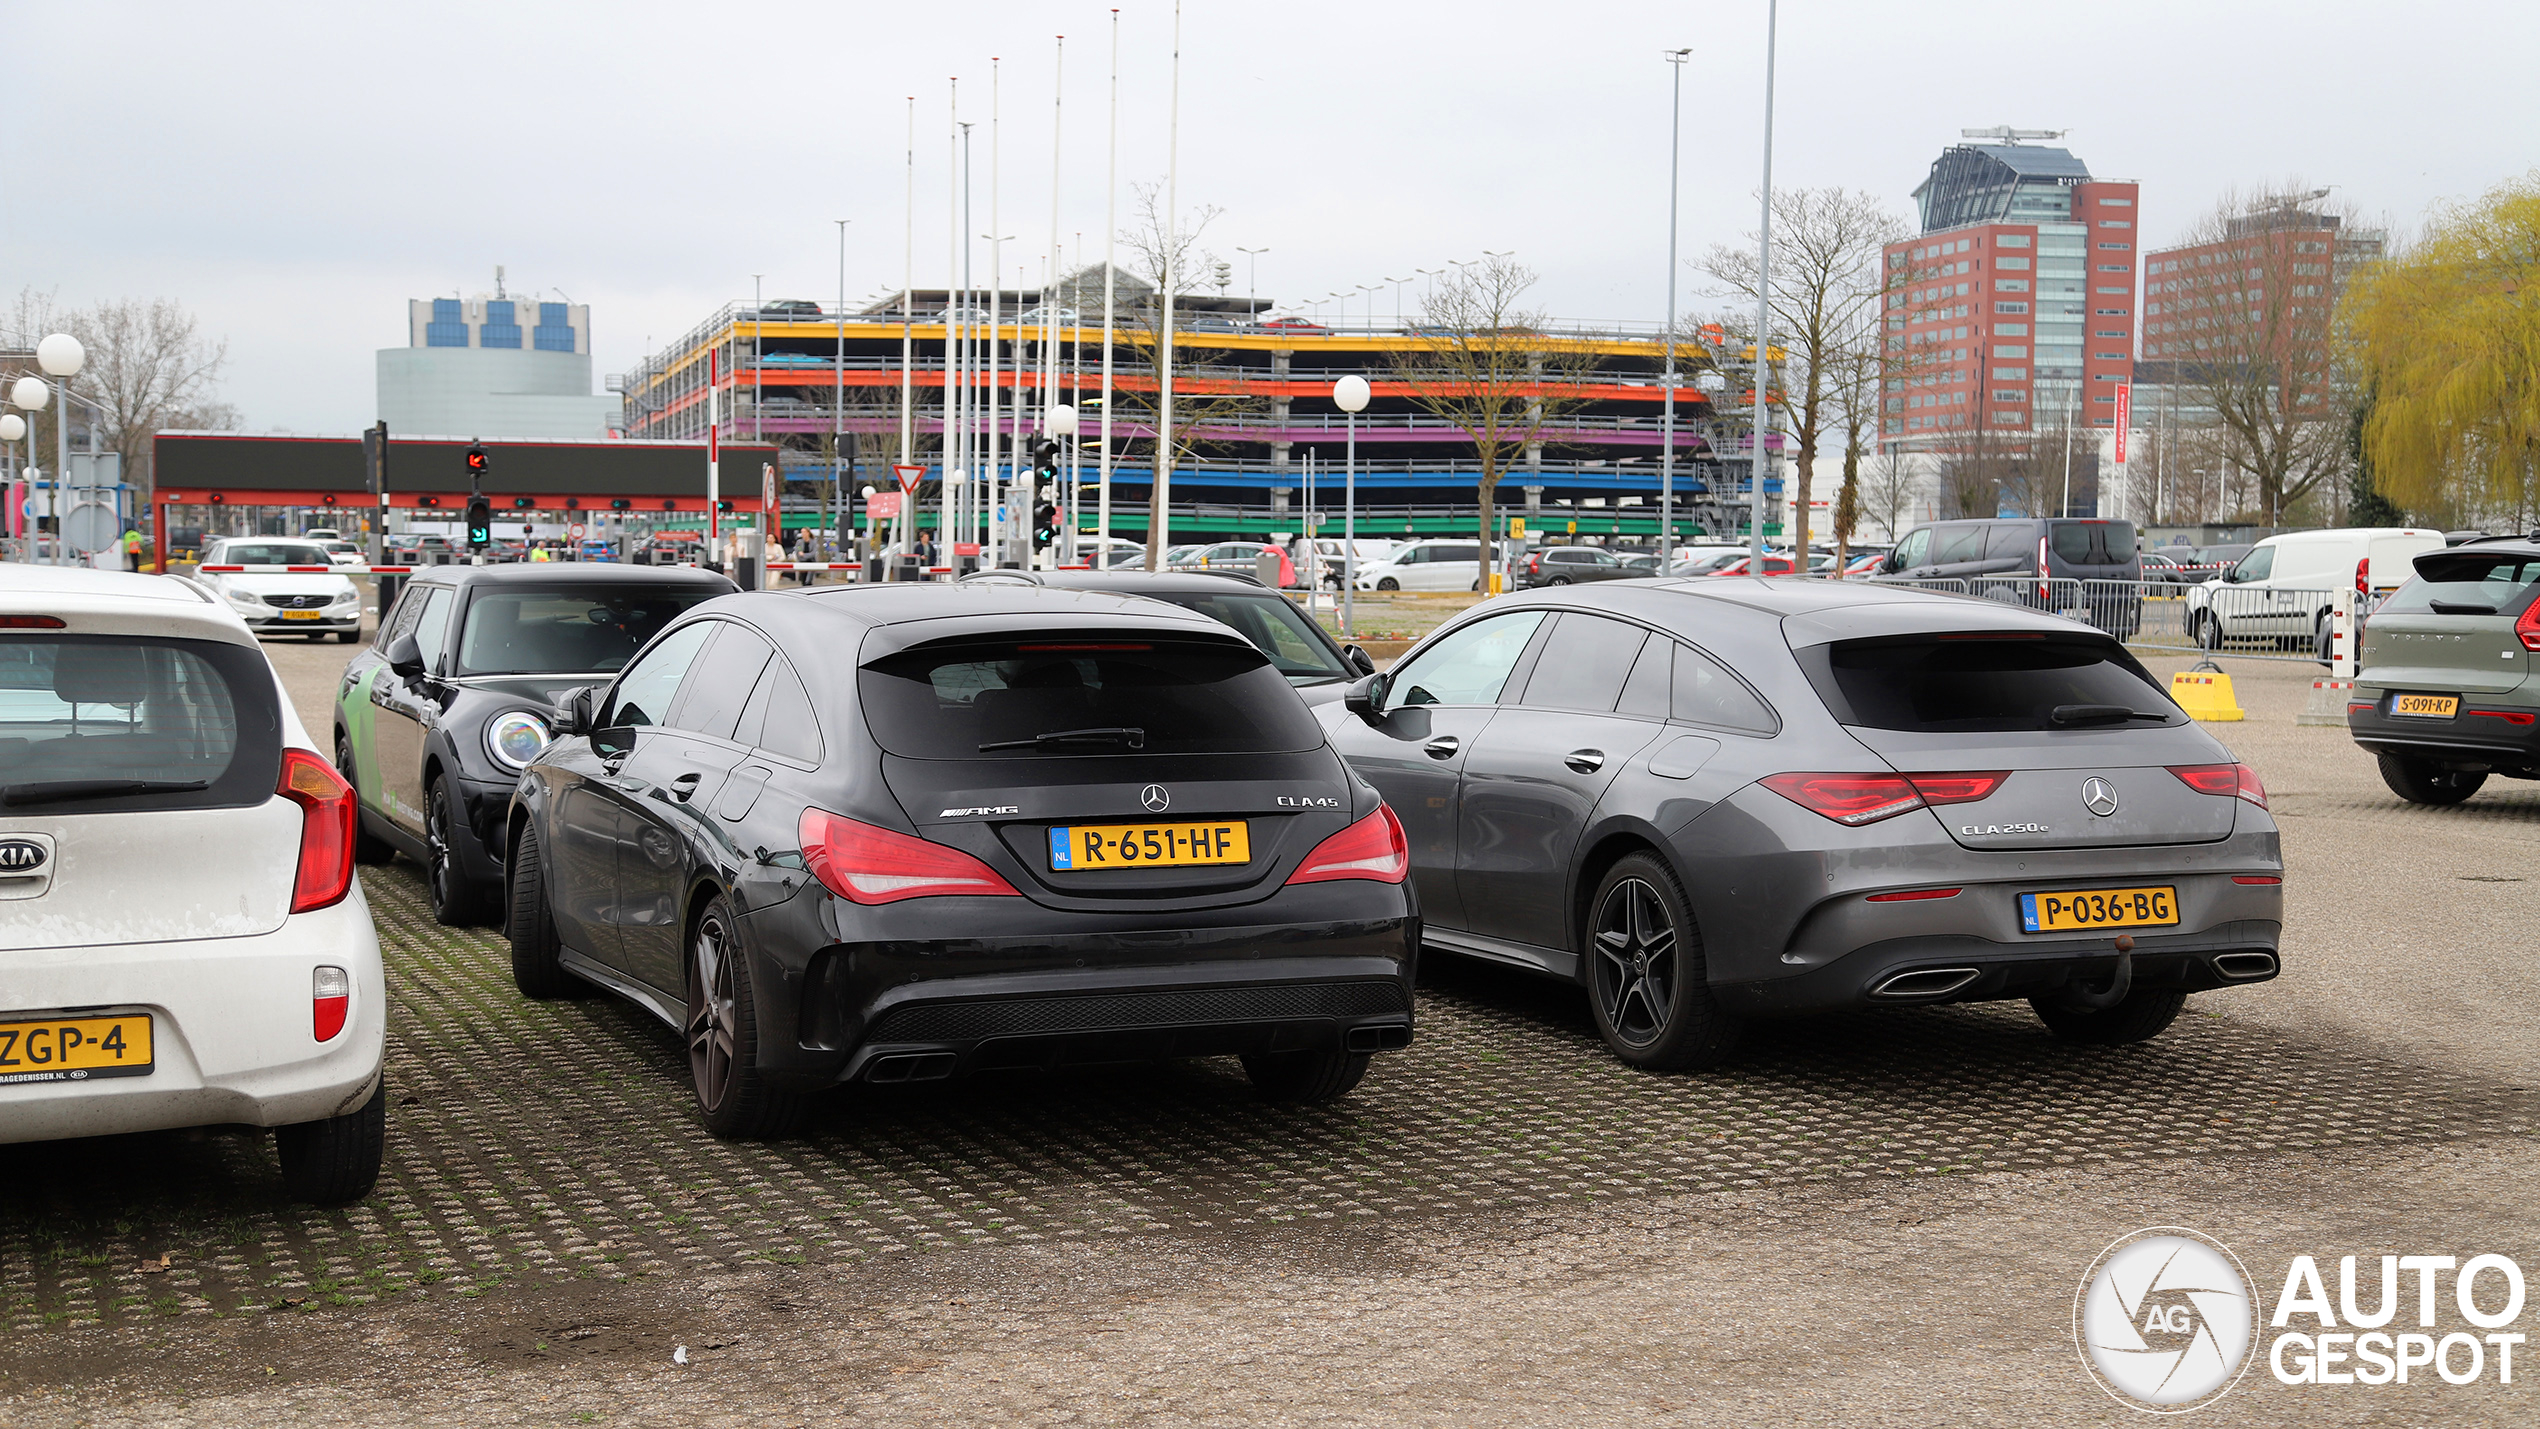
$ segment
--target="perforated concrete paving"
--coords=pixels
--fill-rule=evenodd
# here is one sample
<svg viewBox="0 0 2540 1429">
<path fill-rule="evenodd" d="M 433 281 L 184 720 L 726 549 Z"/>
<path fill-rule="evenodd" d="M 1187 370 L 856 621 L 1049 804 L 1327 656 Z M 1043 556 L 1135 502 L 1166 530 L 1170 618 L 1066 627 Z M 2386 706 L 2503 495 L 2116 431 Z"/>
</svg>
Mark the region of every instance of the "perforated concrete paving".
<svg viewBox="0 0 2540 1429">
<path fill-rule="evenodd" d="M 2295 1042 L 2235 1021 L 2193 1014 L 2154 1045 L 2119 1051 L 2072 1049 L 2049 1039 L 2022 1007 L 1904 1011 L 1763 1028 L 1732 1070 L 1676 1078 L 1636 1073 L 1604 1053 L 1573 990 L 1432 959 L 1414 1048 L 1383 1059 L 1356 1095 L 1332 1109 L 1259 1104 L 1230 1061 L 860 1092 L 837 1096 L 803 1138 L 773 1146 L 717 1143 L 693 1119 L 676 1040 L 648 1017 L 609 1000 L 534 1005 L 514 993 L 498 936 L 435 926 L 408 866 L 364 871 L 390 964 L 392 1115 L 388 1166 L 375 1196 L 351 1209 L 286 1207 L 263 1133 L 212 1131 L 0 1148 L 0 1321 L 15 1334 L 63 1324 L 131 1324 L 170 1316 L 313 1311 L 383 1299 L 477 1294 L 500 1283 L 671 1275 L 751 1264 L 836 1262 L 961 1245 L 1381 1217 L 1845 1178 L 1926 1177 L 1988 1169 L 2430 1141 L 2540 1125 L 2540 1096 Z"/>
</svg>

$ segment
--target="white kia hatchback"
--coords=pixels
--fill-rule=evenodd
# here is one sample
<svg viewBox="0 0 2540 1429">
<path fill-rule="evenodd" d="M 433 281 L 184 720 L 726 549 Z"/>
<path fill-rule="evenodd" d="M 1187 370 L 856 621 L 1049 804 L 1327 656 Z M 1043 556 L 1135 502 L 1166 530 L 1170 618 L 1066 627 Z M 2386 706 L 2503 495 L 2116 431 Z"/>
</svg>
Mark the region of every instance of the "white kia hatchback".
<svg viewBox="0 0 2540 1429">
<path fill-rule="evenodd" d="M 384 1140 L 384 976 L 371 918 L 352 869 L 356 811 L 351 791 L 307 736 L 246 622 L 191 582 L 164 577 L 0 564 L 0 1144 L 240 1122 L 273 1128 L 286 1188 L 295 1198 L 330 1204 L 364 1196 L 377 1178 Z"/>
</svg>

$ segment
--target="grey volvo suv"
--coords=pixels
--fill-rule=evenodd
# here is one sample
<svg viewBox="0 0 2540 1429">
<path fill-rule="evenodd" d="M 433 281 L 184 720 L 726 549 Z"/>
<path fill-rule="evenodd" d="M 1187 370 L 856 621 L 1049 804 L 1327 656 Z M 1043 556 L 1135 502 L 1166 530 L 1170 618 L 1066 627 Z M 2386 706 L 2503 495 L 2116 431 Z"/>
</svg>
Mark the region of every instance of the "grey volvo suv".
<svg viewBox="0 0 2540 1429">
<path fill-rule="evenodd" d="M 1712 578 L 1632 582 L 1513 595 L 1478 607 L 1321 712 L 1336 746 L 1403 818 L 1429 947 L 1514 965 L 1585 986 L 1600 1033 L 1625 1061 L 1652 1069 L 1706 1065 L 1727 1055 L 1745 1018 L 1848 1007 L 2026 998 L 2057 1035 L 2099 1045 L 2144 1040 L 2168 1027 L 2188 993 L 2275 976 L 2281 920 L 2281 851 L 2256 775 L 2187 718 L 2115 639 L 2084 624 L 1991 601 L 1864 583 Z"/>
</svg>

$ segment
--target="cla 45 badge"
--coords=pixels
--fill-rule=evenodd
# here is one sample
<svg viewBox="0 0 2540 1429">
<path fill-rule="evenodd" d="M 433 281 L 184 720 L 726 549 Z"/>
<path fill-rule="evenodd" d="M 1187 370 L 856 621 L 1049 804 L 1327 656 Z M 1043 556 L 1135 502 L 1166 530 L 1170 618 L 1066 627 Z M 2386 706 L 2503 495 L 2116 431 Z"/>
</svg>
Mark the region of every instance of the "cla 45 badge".
<svg viewBox="0 0 2540 1429">
<path fill-rule="evenodd" d="M 1341 800 L 1335 797 L 1319 796 L 1277 796 L 1275 802 L 1280 807 L 1325 809 L 1341 807 Z"/>
</svg>

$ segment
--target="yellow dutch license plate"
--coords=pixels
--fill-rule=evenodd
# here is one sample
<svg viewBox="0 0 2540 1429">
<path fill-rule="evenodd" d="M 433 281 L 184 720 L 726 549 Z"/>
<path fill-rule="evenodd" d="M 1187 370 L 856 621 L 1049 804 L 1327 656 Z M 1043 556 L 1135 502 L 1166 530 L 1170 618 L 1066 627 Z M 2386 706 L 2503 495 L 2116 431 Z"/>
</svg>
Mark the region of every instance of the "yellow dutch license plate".
<svg viewBox="0 0 2540 1429">
<path fill-rule="evenodd" d="M 317 610 L 308 610 L 294 609 L 280 612 L 284 620 L 318 620 L 323 618 L 323 611 Z"/>
<path fill-rule="evenodd" d="M 2457 717 L 2460 697 L 2416 694 L 2394 694 L 2391 698 L 2389 712 L 2394 717 L 2449 719 Z"/>
<path fill-rule="evenodd" d="M 105 1077 L 148 1075 L 153 1069 L 153 1019 L 148 1014 L 87 1017 L 27 1018 L 22 1014 L 12 1017 L 0 1014 L 0 1086 L 28 1083 L 74 1081 Z"/>
<path fill-rule="evenodd" d="M 2020 894 L 2020 909 L 2026 933 L 2173 925 L 2179 921 L 2174 886 Z"/>
<path fill-rule="evenodd" d="M 1228 821 L 1136 825 L 1054 826 L 1048 829 L 1051 866 L 1054 871 L 1089 871 L 1139 868 L 1244 864 L 1250 861 L 1248 822 Z"/>
</svg>

